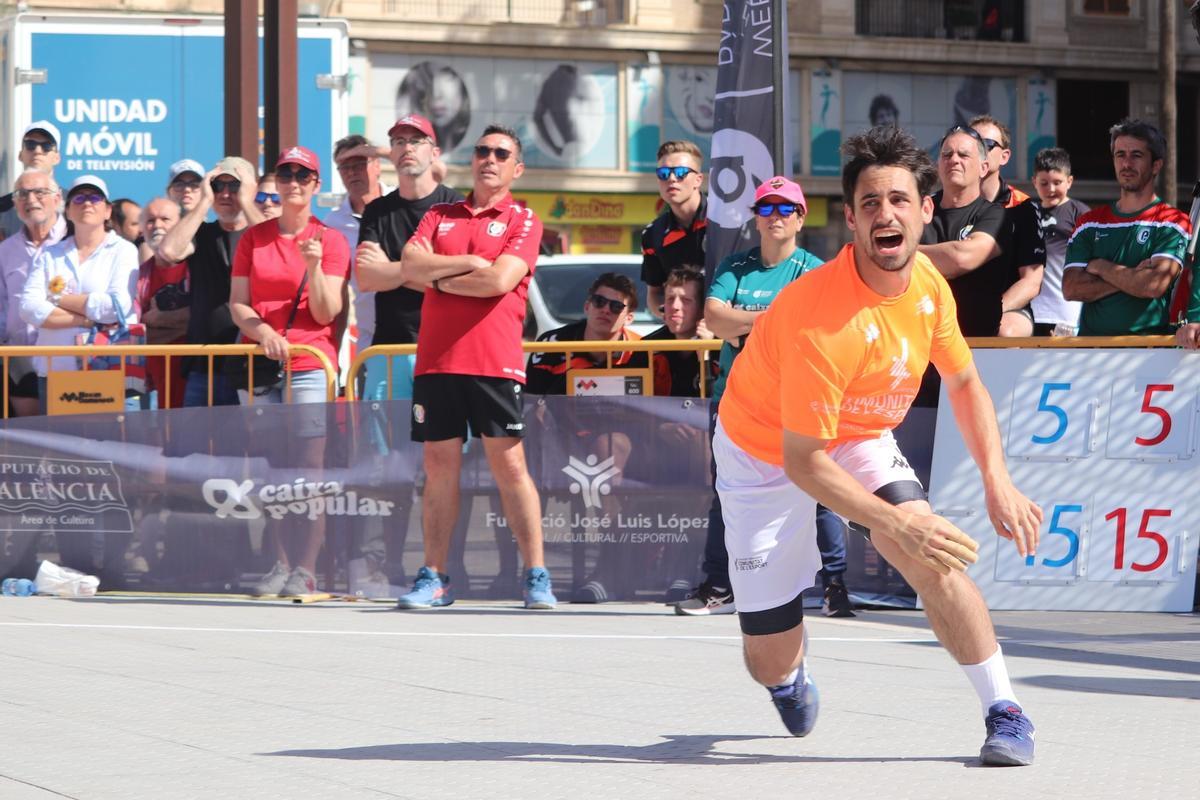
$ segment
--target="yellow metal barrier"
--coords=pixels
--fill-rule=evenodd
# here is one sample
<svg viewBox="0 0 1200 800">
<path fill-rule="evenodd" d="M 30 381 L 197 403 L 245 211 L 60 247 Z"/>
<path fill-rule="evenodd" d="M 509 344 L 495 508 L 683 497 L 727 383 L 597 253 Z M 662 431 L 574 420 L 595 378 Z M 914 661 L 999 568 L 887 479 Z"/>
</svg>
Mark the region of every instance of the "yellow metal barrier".
<svg viewBox="0 0 1200 800">
<path fill-rule="evenodd" d="M 9 394 L 9 362 L 11 358 L 46 358 L 49 373 L 50 359 L 57 357 L 118 356 L 120 360 L 120 372 L 124 373 L 126 359 L 132 357 L 165 357 L 167 366 L 163 396 L 169 398 L 171 385 L 170 359 L 176 357 L 198 357 L 207 359 L 208 383 L 208 406 L 212 405 L 214 357 L 223 356 L 250 356 L 247 387 L 250 406 L 254 400 L 253 384 L 254 356 L 265 356 L 261 347 L 254 344 L 232 344 L 228 345 L 79 345 L 58 347 L 35 346 L 0 347 L 0 360 L 3 370 L 2 402 L 4 419 L 8 417 Z M 292 359 L 299 353 L 315 356 L 325 371 L 327 399 L 331 403 L 337 398 L 337 371 L 325 353 L 310 345 L 302 344 L 289 344 L 289 360 L 285 367 L 285 388 L 287 400 L 291 400 Z M 89 371 L 85 360 L 83 371 Z"/>
<path fill-rule="evenodd" d="M 1173 336 L 1165 335 L 1140 336 L 1131 335 L 1112 337 L 976 337 L 965 340 L 972 349 L 1034 348 L 1166 348 L 1178 346 Z M 685 339 L 680 340 L 592 341 L 558 342 L 523 342 L 523 348 L 526 353 L 540 352 L 547 353 L 607 352 L 606 365 L 611 368 L 612 353 L 629 352 L 666 352 L 695 351 L 704 353 L 705 359 L 721 348 L 723 341 L 719 339 L 702 340 Z M 346 390 L 348 400 L 356 400 L 357 379 L 364 363 L 370 358 L 387 356 L 387 386 L 391 386 L 393 382 L 392 356 L 414 355 L 418 349 L 415 344 L 375 345 L 357 354 L 349 369 Z M 707 397 L 707 370 L 702 369 L 700 376 L 700 397 Z"/>
<path fill-rule="evenodd" d="M 628 352 L 698 352 L 702 354 L 702 360 L 707 361 L 711 353 L 720 349 L 724 341 L 717 339 L 702 340 L 698 339 L 655 340 L 643 340 L 626 341 L 524 342 L 522 347 L 526 353 L 557 353 L 606 352 L 606 368 L 612 368 L 612 354 Z M 417 348 L 415 344 L 374 345 L 358 354 L 352 363 L 348 373 L 346 389 L 347 399 L 353 401 L 356 397 L 358 375 L 365 361 L 376 356 L 387 356 L 387 386 L 391 388 L 393 381 L 392 356 L 416 354 Z M 700 397 L 707 397 L 707 370 L 700 369 Z"/>
</svg>

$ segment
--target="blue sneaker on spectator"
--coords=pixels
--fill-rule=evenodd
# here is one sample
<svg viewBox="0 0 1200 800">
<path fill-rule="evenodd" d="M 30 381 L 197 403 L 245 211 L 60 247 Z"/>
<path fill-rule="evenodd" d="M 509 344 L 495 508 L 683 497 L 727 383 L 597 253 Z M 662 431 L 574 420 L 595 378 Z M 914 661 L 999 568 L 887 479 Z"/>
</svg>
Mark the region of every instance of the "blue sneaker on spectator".
<svg viewBox="0 0 1200 800">
<path fill-rule="evenodd" d="M 551 580 L 547 570 L 543 567 L 534 567 L 526 571 L 524 586 L 524 604 L 526 609 L 554 609 L 558 601 L 552 591 Z"/>
<path fill-rule="evenodd" d="M 451 605 L 454 601 L 452 590 L 449 586 L 449 578 L 433 571 L 428 566 L 422 566 L 419 570 L 416 577 L 413 590 L 399 598 L 396 605 L 396 609 L 421 609 Z"/>
<path fill-rule="evenodd" d="M 985 722 L 988 735 L 979 755 L 983 764 L 997 766 L 1024 766 L 1032 764 L 1034 757 L 1034 741 L 1035 727 L 1020 707 L 1010 701 L 1003 701 L 990 706 Z"/>
<path fill-rule="evenodd" d="M 793 684 L 767 688 L 785 726 L 793 736 L 803 737 L 810 733 L 815 725 L 819 709 L 819 694 L 811 677 L 806 675 L 806 670 L 802 664 L 796 680 Z"/>
</svg>

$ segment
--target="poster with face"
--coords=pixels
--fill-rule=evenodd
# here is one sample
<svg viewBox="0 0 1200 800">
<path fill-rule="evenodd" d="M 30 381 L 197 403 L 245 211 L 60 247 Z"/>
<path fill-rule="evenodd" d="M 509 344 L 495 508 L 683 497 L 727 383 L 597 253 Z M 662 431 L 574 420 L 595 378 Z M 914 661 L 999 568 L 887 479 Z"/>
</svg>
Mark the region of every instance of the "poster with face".
<svg viewBox="0 0 1200 800">
<path fill-rule="evenodd" d="M 656 167 L 656 153 L 662 139 L 661 135 L 663 120 L 663 70 L 660 65 L 648 64 L 629 64 L 628 71 L 627 104 L 628 148 L 629 170 L 637 172 L 650 172 Z"/>
<path fill-rule="evenodd" d="M 1016 130 L 1016 79 L 984 76 L 957 76 L 846 72 L 842 75 L 843 97 L 843 136 L 852 135 L 874 125 L 896 124 L 908 131 L 934 155 L 945 130 L 955 125 L 964 125 L 976 115 L 988 114 L 1002 121 L 1011 130 Z M 1015 151 L 1013 157 L 1001 172 L 1006 177 L 1015 177 L 1017 158 Z M 1014 152 L 1019 145 L 1013 141 Z"/>
<path fill-rule="evenodd" d="M 526 165 L 543 168 L 567 167 L 613 169 L 617 168 L 617 65 L 600 62 L 561 62 L 540 60 L 456 57 L 444 58 L 395 54 L 373 54 L 369 135 L 380 138 L 394 119 L 407 113 L 419 113 L 428 117 L 434 126 L 445 160 L 457 164 L 470 164 L 472 146 L 488 124 L 497 123 L 513 128 L 522 139 Z"/>
</svg>

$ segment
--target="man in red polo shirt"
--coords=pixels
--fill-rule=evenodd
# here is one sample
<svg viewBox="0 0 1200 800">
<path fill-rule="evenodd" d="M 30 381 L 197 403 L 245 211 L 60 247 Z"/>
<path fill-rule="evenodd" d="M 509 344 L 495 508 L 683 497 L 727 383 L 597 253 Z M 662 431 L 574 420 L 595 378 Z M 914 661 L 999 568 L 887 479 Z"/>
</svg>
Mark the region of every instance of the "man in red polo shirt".
<svg viewBox="0 0 1200 800">
<path fill-rule="evenodd" d="M 523 386 L 526 380 L 522 336 L 528 285 L 535 268 L 543 226 L 532 211 L 513 202 L 509 187 L 524 172 L 520 141 L 514 130 L 490 124 L 475 145 L 472 163 L 473 191 L 464 202 L 431 206 L 401 254 L 403 279 L 426 285 L 413 385 L 412 440 L 423 443 L 426 480 L 423 502 L 424 564 L 418 573 L 413 591 L 399 598 L 398 609 L 448 606 L 454 601 L 447 575 L 443 572 L 459 510 L 459 479 L 462 463 L 462 445 L 468 436 L 480 437 L 509 523 L 525 563 L 524 599 L 526 608 L 550 609 L 557 604 L 544 563 L 540 503 L 537 490 L 527 469 L 523 447 Z"/>
</svg>

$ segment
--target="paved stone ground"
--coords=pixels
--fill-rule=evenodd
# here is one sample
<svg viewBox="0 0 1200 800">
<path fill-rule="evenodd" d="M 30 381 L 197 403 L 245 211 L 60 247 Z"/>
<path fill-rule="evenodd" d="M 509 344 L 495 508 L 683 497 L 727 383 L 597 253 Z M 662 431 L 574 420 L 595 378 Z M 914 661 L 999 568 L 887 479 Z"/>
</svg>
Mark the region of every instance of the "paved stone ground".
<svg viewBox="0 0 1200 800">
<path fill-rule="evenodd" d="M 981 714 L 965 678 L 935 642 L 917 612 L 865 612 L 858 620 L 811 620 L 812 669 L 823 696 L 820 723 L 807 739 L 787 738 L 764 692 L 742 673 L 736 618 L 684 619 L 651 605 L 565 606 L 552 613 L 531 613 L 496 604 L 462 604 L 433 612 L 395 613 L 386 606 L 350 602 L 297 606 L 275 602 L 101 599 L 0 598 L 0 799 L 62 798 L 572 798 L 813 797 L 854 798 L 1179 798 L 1196 796 L 1200 769 L 1200 615 L 997 613 L 995 617 L 1020 698 L 1038 724 L 1038 763 L 1026 769 L 980 769 Z"/>
</svg>

